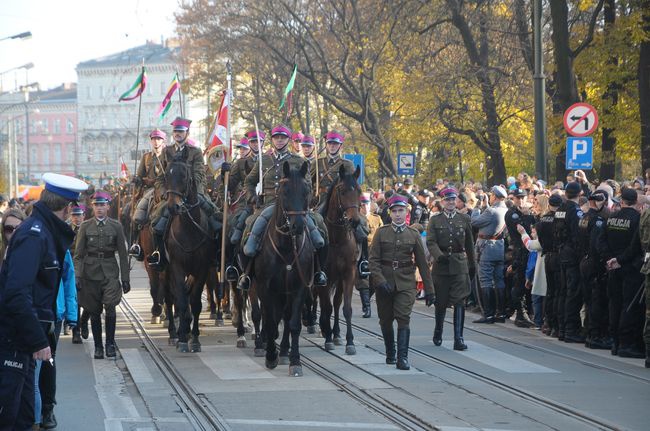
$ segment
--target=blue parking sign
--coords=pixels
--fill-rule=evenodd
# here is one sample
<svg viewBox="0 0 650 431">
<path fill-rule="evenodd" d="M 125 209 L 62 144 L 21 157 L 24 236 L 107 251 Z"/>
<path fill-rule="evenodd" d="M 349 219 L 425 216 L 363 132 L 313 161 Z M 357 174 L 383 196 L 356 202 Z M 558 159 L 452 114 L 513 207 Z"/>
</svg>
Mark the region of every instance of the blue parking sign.
<svg viewBox="0 0 650 431">
<path fill-rule="evenodd" d="M 397 167 L 397 171 L 398 175 L 402 175 L 413 176 L 416 174 L 416 164 L 415 160 L 416 154 L 414 153 L 398 153 Z"/>
<path fill-rule="evenodd" d="M 566 169 L 571 170 L 576 169 L 589 170 L 593 169 L 593 137 L 567 137 L 566 152 Z"/>
<path fill-rule="evenodd" d="M 365 158 L 363 154 L 344 154 L 344 158 L 351 161 L 355 167 L 360 166 L 360 175 L 358 181 L 359 185 L 364 183 Z"/>
</svg>

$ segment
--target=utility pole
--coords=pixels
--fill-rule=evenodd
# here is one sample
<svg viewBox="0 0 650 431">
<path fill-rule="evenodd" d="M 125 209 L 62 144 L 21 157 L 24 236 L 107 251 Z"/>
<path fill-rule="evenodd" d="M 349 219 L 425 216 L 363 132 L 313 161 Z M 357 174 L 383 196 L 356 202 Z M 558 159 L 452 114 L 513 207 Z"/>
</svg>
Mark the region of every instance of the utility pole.
<svg viewBox="0 0 650 431">
<path fill-rule="evenodd" d="M 543 179 L 548 180 L 547 171 L 547 146 L 545 108 L 545 78 L 543 68 L 542 33 L 542 0 L 534 0 L 533 22 L 534 42 L 534 94 L 535 136 L 535 166 L 536 172 L 540 174 Z"/>
<path fill-rule="evenodd" d="M 28 107 L 29 99 L 29 88 L 30 87 L 26 86 L 25 91 L 25 138 L 26 160 L 26 171 L 25 180 L 26 184 L 29 184 L 31 180 L 31 175 L 30 144 L 29 145 L 30 134 L 29 127 L 30 129 L 29 120 L 29 105 Z"/>
</svg>

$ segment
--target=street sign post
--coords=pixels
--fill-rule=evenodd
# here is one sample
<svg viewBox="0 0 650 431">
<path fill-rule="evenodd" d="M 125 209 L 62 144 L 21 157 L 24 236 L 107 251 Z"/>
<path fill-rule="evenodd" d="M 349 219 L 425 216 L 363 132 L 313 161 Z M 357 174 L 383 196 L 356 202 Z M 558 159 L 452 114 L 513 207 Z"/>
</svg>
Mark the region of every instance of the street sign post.
<svg viewBox="0 0 650 431">
<path fill-rule="evenodd" d="M 360 175 L 358 181 L 359 184 L 363 184 L 365 180 L 364 176 L 365 166 L 365 158 L 363 154 L 344 154 L 344 158 L 351 161 L 355 167 L 360 166 Z"/>
<path fill-rule="evenodd" d="M 415 153 L 398 153 L 398 175 L 414 176 L 416 172 Z"/>
<path fill-rule="evenodd" d="M 566 131 L 571 135 L 577 137 L 584 137 L 592 134 L 596 130 L 598 123 L 598 116 L 594 107 L 585 103 L 576 103 L 570 107 L 565 111 L 563 123 Z"/>
<path fill-rule="evenodd" d="M 589 170 L 593 169 L 593 137 L 567 137 L 566 152 L 566 169 L 569 170 L 579 169 L 584 170 Z"/>
</svg>

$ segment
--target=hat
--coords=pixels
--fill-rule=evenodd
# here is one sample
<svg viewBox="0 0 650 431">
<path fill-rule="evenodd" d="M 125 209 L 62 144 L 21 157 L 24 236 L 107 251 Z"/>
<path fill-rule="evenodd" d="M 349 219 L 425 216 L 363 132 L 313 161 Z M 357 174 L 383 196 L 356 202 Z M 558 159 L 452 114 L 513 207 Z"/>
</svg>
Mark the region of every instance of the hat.
<svg viewBox="0 0 650 431">
<path fill-rule="evenodd" d="M 245 137 L 244 137 L 238 142 L 240 143 L 235 144 L 235 147 L 240 148 L 249 148 L 249 142 L 247 138 Z"/>
<path fill-rule="evenodd" d="M 638 193 L 634 189 L 630 188 L 623 188 L 621 192 L 621 199 L 625 201 L 629 202 L 633 204 L 637 202 L 638 197 Z"/>
<path fill-rule="evenodd" d="M 250 141 L 258 141 L 258 135 L 256 130 L 252 130 L 247 133 L 247 136 L 246 134 L 250 144 Z M 265 140 L 265 134 L 262 130 L 259 134 L 260 140 Z"/>
<path fill-rule="evenodd" d="M 88 184 L 81 180 L 70 176 L 53 173 L 46 173 L 41 177 L 45 184 L 45 189 L 53 193 L 72 201 L 75 201 L 79 199 L 79 193 L 88 189 Z"/>
<path fill-rule="evenodd" d="M 86 209 L 87 208 L 83 205 L 79 204 L 80 205 L 73 206 L 71 209 L 71 214 L 74 215 L 82 215 L 85 213 Z"/>
<path fill-rule="evenodd" d="M 399 188 L 403 187 L 403 183 L 401 182 L 397 182 L 393 184 L 395 185 L 394 186 Z"/>
<path fill-rule="evenodd" d="M 295 141 L 297 140 L 302 142 L 302 140 L 304 136 L 301 132 L 296 132 L 291 135 L 291 139 Z"/>
<path fill-rule="evenodd" d="M 110 203 L 111 199 L 111 195 L 106 192 L 102 191 L 98 191 L 93 195 L 92 202 L 94 204 L 106 204 Z"/>
<path fill-rule="evenodd" d="M 429 191 L 426 189 L 422 189 L 417 192 L 418 197 L 419 196 L 428 197 L 429 195 Z"/>
<path fill-rule="evenodd" d="M 158 129 L 154 129 L 149 135 L 150 139 L 157 138 L 159 138 L 165 140 L 166 138 L 166 134 L 162 131 Z"/>
<path fill-rule="evenodd" d="M 406 207 L 407 205 L 407 199 L 406 197 L 399 194 L 400 193 L 396 193 L 390 197 L 388 201 L 389 210 L 390 209 L 395 206 L 399 206 Z"/>
<path fill-rule="evenodd" d="M 191 122 L 191 120 L 184 118 L 180 117 L 176 117 L 176 119 L 170 124 L 173 126 L 173 130 L 176 131 L 185 131 L 189 130 Z"/>
<path fill-rule="evenodd" d="M 458 198 L 458 193 L 456 189 L 452 187 L 447 187 L 439 192 L 439 196 L 444 199 Z"/>
<path fill-rule="evenodd" d="M 304 135 L 301 141 L 301 145 L 313 146 L 315 145 L 315 141 L 313 137 L 308 135 Z"/>
<path fill-rule="evenodd" d="M 595 190 L 588 198 L 588 200 L 592 200 L 600 202 L 608 200 L 608 193 L 604 190 Z"/>
<path fill-rule="evenodd" d="M 410 178 L 406 178 L 404 181 L 404 185 L 413 185 L 413 180 Z"/>
<path fill-rule="evenodd" d="M 507 193 L 505 189 L 498 185 L 496 185 L 491 188 L 491 191 L 497 199 L 498 198 L 503 199 L 507 197 Z"/>
<path fill-rule="evenodd" d="M 550 206 L 557 207 L 559 207 L 563 202 L 562 197 L 558 194 L 552 194 L 549 198 L 548 202 Z"/>
<path fill-rule="evenodd" d="M 329 131 L 325 136 L 326 143 L 332 142 L 334 143 L 343 144 L 345 139 L 343 135 L 339 133 L 334 131 Z"/>
<path fill-rule="evenodd" d="M 464 193 L 460 193 L 459 192 L 458 197 L 463 203 L 467 203 L 468 199 L 466 194 Z"/>
<path fill-rule="evenodd" d="M 515 184 L 516 180 L 514 177 L 511 176 L 507 178 L 507 183 L 508 185 Z"/>
<path fill-rule="evenodd" d="M 528 192 L 526 189 L 516 188 L 512 190 L 513 196 L 520 198 L 522 198 L 528 196 Z"/>
<path fill-rule="evenodd" d="M 366 204 L 371 202 L 370 193 L 362 193 L 360 197 L 360 202 Z"/>
<path fill-rule="evenodd" d="M 271 137 L 277 136 L 278 135 L 282 135 L 287 137 L 291 137 L 293 135 L 292 134 L 289 128 L 283 125 L 277 125 L 272 129 L 271 133 Z"/>
<path fill-rule="evenodd" d="M 574 181 L 568 183 L 565 187 L 565 191 L 567 195 L 569 198 L 578 196 L 580 192 L 582 189 L 579 183 Z"/>
</svg>

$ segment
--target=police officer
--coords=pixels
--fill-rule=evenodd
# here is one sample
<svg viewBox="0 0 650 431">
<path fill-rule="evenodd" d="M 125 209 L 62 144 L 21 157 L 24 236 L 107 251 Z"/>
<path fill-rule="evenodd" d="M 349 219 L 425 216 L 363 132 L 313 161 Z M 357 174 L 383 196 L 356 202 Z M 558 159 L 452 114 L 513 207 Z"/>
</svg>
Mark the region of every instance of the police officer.
<svg viewBox="0 0 650 431">
<path fill-rule="evenodd" d="M 559 290 L 562 283 L 561 276 L 561 267 L 559 259 L 558 250 L 555 238 L 554 225 L 555 213 L 563 202 L 562 196 L 553 193 L 549 198 L 549 210 L 541 216 L 536 226 L 538 239 L 542 247 L 542 251 L 544 260 L 547 291 L 544 300 L 544 323 L 543 328 L 546 335 L 557 337 L 559 333 L 559 329 L 557 315 Z"/>
<path fill-rule="evenodd" d="M 527 208 L 527 199 L 528 193 L 525 189 L 517 188 L 514 189 L 512 198 L 513 206 L 506 212 L 505 221 L 512 250 L 512 261 L 511 268 L 514 274 L 511 292 L 511 308 L 516 311 L 515 325 L 519 327 L 530 328 L 535 326 L 528 316 L 525 300 L 525 285 L 526 279 L 525 274 L 529 253 L 522 241 L 521 236 L 517 229 L 517 225 L 522 225 L 530 236 L 532 226 L 535 220 Z"/>
<path fill-rule="evenodd" d="M 483 317 L 473 322 L 490 324 L 496 321 L 504 321 L 505 306 L 504 258 L 505 254 L 504 243 L 504 235 L 506 227 L 505 220 L 505 215 L 508 209 L 504 203 L 508 193 L 502 186 L 494 186 L 491 191 L 489 206 L 482 211 L 479 207 L 474 208 L 471 214 L 471 224 L 473 228 L 478 228 L 478 238 L 476 242 L 476 252 L 478 256 L 479 278 L 483 299 Z"/>
<path fill-rule="evenodd" d="M 414 204 L 411 211 L 410 220 L 410 224 L 418 224 L 422 225 L 425 230 L 427 229 L 430 216 L 429 203 L 430 197 L 428 189 L 423 189 L 418 191 L 416 196 L 417 200 Z"/>
<path fill-rule="evenodd" d="M 79 199 L 79 193 L 87 188 L 86 182 L 60 174 L 47 173 L 42 176 L 45 186 L 39 201 L 34 204 L 31 215 L 16 230 L 10 242 L 5 262 L 0 273 L 0 430 L 31 430 L 34 423 L 34 360 L 49 361 L 52 357 L 49 339 L 54 337 L 54 327 L 56 316 L 56 300 L 65 254 L 73 241 L 74 233 L 64 220 L 68 219 L 71 203 Z"/>
<path fill-rule="evenodd" d="M 644 253 L 644 264 L 641 271 L 645 278 L 645 323 L 643 336 L 645 344 L 645 368 L 650 368 L 650 210 L 646 209 L 643 213 L 640 219 L 639 234 L 639 241 Z"/>
<path fill-rule="evenodd" d="M 576 182 L 569 182 L 565 188 L 566 199 L 554 214 L 554 225 L 555 243 L 557 244 L 561 269 L 561 284 L 558 297 L 559 304 L 558 313 L 559 339 L 569 343 L 585 343 L 585 338 L 581 333 L 580 311 L 583 305 L 582 284 L 579 267 L 580 259 L 578 252 L 577 239 L 579 235 L 579 223 L 584 215 L 578 204 L 579 196 L 582 190 L 581 185 Z"/>
<path fill-rule="evenodd" d="M 454 306 L 453 322 L 454 330 L 454 350 L 467 350 L 463 337 L 464 318 L 465 314 L 464 303 L 470 292 L 470 278 L 474 277 L 476 270 L 474 252 L 474 244 L 470 216 L 458 213 L 456 209 L 456 199 L 459 193 L 453 188 L 449 187 L 442 190 L 439 194 L 443 202 L 443 212 L 431 217 L 427 232 L 427 246 L 434 262 L 432 273 L 436 296 L 435 325 L 433 341 L 436 346 L 441 345 L 443 328 L 446 309 L 450 304 Z"/>
<path fill-rule="evenodd" d="M 409 370 L 408 353 L 410 334 L 410 316 L 417 292 L 414 268 L 418 268 L 422 277 L 426 294 L 426 305 L 431 306 L 434 301 L 434 293 L 424 248 L 418 231 L 406 225 L 407 201 L 403 196 L 396 194 L 388 201 L 392 223 L 379 228 L 373 238 L 369 257 L 371 277 L 370 282 L 376 292 L 378 316 L 385 344 L 387 364 L 396 364 L 396 369 Z M 395 342 L 393 326 L 393 320 L 397 320 L 397 360 L 395 356 Z"/>
<path fill-rule="evenodd" d="M 107 193 L 100 191 L 95 193 L 92 201 L 94 217 L 82 223 L 76 238 L 74 262 L 82 282 L 80 300 L 81 306 L 91 314 L 91 326 L 95 346 L 94 359 L 104 359 L 104 348 L 102 344 L 102 332 L 101 319 L 102 307 L 105 311 L 106 347 L 106 357 L 111 358 L 116 356 L 115 336 L 116 320 L 116 314 L 115 307 L 120 303 L 122 294 L 130 291 L 128 258 L 124 232 L 119 222 L 107 216 L 110 197 Z M 119 256 L 119 268 L 115 255 L 116 251 Z"/>
<path fill-rule="evenodd" d="M 623 357 L 638 358 L 645 357 L 642 341 L 643 313 L 639 301 L 642 285 L 644 278 L 640 271 L 643 265 L 644 256 L 634 246 L 634 237 L 640 225 L 640 215 L 635 207 L 638 195 L 634 189 L 624 188 L 621 192 L 621 210 L 609 217 L 601 239 L 601 253 L 606 261 L 606 267 L 609 273 L 608 282 L 609 312 L 610 332 L 612 336 L 612 354 Z"/>
<path fill-rule="evenodd" d="M 85 310 L 81 314 L 81 308 L 77 301 L 77 316 L 79 316 L 79 324 L 72 329 L 72 344 L 82 344 L 81 330 L 80 326 L 85 327 L 85 334 L 87 339 L 88 333 L 88 322 L 90 315 Z M 71 210 L 70 222 L 69 224 L 76 236 L 82 223 L 83 223 L 85 217 L 86 207 L 80 204 L 72 207 Z M 79 291 L 81 287 L 80 279 L 76 275 L 76 281 L 77 299 L 79 296 Z M 74 242 L 73 242 L 69 250 L 71 255 L 74 256 L 75 251 Z"/>
</svg>

